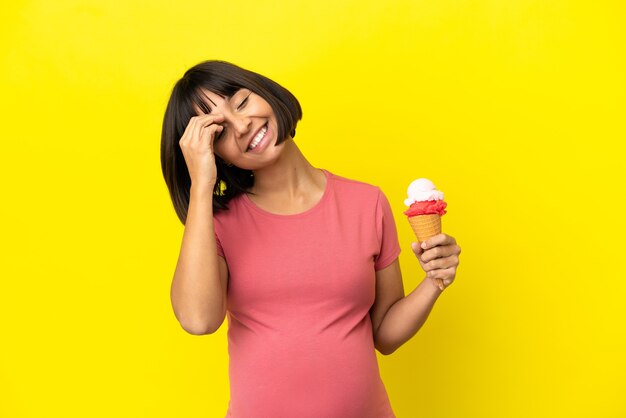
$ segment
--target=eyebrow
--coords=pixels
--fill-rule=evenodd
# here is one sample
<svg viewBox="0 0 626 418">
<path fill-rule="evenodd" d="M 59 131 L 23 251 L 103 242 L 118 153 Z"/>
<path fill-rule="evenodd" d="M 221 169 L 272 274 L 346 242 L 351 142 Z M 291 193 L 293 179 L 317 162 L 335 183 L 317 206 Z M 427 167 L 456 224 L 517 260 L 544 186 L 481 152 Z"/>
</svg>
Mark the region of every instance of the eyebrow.
<svg viewBox="0 0 626 418">
<path fill-rule="evenodd" d="M 234 96 L 240 91 L 242 90 L 240 89 L 239 89 L 230 96 L 221 96 L 220 94 L 220 97 L 224 97 L 226 101 L 231 101 Z M 205 95 L 206 99 L 210 101 L 216 108 L 217 106 L 209 97 Z"/>
<path fill-rule="evenodd" d="M 214 108 L 218 106 L 205 94 L 202 94 L 202 98 L 198 97 L 197 96 L 198 102 L 197 101 L 196 104 L 205 114 L 209 114 L 211 113 L 213 109 L 209 108 L 203 100 L 204 99 L 208 100 L 214 107 Z M 245 88 L 242 87 L 237 90 L 230 96 L 222 96 L 221 94 L 217 94 L 221 97 L 230 102 L 236 94 L 240 92 L 240 91 Z"/>
</svg>

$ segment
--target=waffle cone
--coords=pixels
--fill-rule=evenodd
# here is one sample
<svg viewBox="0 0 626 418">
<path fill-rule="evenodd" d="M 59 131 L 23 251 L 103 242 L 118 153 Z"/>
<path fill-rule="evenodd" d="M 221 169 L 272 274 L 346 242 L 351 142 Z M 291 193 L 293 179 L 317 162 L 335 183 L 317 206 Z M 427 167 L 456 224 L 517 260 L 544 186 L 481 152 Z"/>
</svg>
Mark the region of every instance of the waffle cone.
<svg viewBox="0 0 626 418">
<path fill-rule="evenodd" d="M 418 241 L 422 242 L 426 240 L 431 237 L 441 233 L 441 218 L 439 214 L 429 214 L 425 215 L 420 215 L 409 217 L 408 220 L 418 240 Z"/>
<path fill-rule="evenodd" d="M 419 242 L 422 242 L 440 233 L 441 233 L 441 216 L 438 214 L 428 214 L 424 215 L 420 215 L 409 217 L 407 218 Z M 444 290 L 443 280 L 438 278 L 436 281 L 437 286 L 442 290 Z"/>
</svg>

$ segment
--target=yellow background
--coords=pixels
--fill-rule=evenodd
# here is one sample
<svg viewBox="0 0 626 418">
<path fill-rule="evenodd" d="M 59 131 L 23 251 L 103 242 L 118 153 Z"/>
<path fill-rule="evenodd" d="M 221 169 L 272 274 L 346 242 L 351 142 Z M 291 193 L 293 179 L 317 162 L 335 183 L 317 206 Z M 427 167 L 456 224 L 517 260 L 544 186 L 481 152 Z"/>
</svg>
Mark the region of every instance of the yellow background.
<svg viewBox="0 0 626 418">
<path fill-rule="evenodd" d="M 449 212 L 443 219 L 444 231 L 457 238 L 463 250 L 456 283 L 442 295 L 423 330 L 391 356 L 378 356 L 382 375 L 397 417 L 626 417 L 626 365 L 623 196 L 625 123 L 625 11 L 622 1 L 509 0 L 377 1 L 318 0 L 314 2 L 238 1 L 37 1 L 4 3 L 0 25 L 2 98 L 1 102 L 2 256 L 0 302 L 0 417 L 223 417 L 228 403 L 226 324 L 214 335 L 197 337 L 186 334 L 175 320 L 168 296 L 183 231 L 170 201 L 160 170 L 159 149 L 162 117 L 172 86 L 187 68 L 205 59 L 224 59 L 269 76 L 293 91 L 305 110 L 296 141 L 313 166 L 381 186 L 392 204 L 403 251 L 400 258 L 407 294 L 424 277 L 410 249 L 413 235 L 402 213 L 406 187 L 416 177 L 429 177 L 446 195 Z"/>
</svg>

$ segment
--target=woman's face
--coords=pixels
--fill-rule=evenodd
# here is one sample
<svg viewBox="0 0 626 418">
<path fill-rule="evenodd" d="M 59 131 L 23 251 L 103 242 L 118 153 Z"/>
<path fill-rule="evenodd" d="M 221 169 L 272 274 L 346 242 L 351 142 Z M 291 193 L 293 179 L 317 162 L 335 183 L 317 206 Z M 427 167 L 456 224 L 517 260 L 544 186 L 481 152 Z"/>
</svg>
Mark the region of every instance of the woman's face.
<svg viewBox="0 0 626 418">
<path fill-rule="evenodd" d="M 248 89 L 242 88 L 229 97 L 223 97 L 207 90 L 201 90 L 207 99 L 206 104 L 211 109 L 210 114 L 222 114 L 225 118 L 221 124 L 225 129 L 214 138 L 214 153 L 226 162 L 243 169 L 254 170 L 266 165 L 277 158 L 282 150 L 284 142 L 278 146 L 274 146 L 278 138 L 278 129 L 276 117 L 269 103 L 260 96 L 252 92 Z M 198 114 L 203 114 L 200 110 Z"/>
</svg>

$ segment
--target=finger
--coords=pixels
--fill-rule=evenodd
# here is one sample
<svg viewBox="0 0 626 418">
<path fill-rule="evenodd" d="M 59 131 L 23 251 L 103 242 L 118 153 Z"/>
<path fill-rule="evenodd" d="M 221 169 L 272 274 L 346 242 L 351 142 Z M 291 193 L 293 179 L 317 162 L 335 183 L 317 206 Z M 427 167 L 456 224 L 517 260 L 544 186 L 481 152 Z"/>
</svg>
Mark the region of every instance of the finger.
<svg viewBox="0 0 626 418">
<path fill-rule="evenodd" d="M 220 121 L 224 119 L 224 115 L 221 113 L 213 113 L 211 114 L 207 114 L 197 115 L 191 118 L 190 122 L 194 121 L 193 122 L 194 124 L 198 124 L 212 123 L 212 121 Z"/>
<path fill-rule="evenodd" d="M 199 145 L 204 148 L 209 148 L 213 151 L 213 145 L 215 137 L 217 136 L 219 132 L 223 131 L 223 126 L 215 124 L 212 124 L 202 129 L 200 134 L 201 140 Z"/>
<path fill-rule="evenodd" d="M 205 128 L 212 125 L 219 120 L 218 115 L 203 115 L 199 116 L 196 116 L 194 119 L 192 135 L 192 138 L 200 140 L 202 136 Z"/>
<path fill-rule="evenodd" d="M 427 277 L 433 279 L 443 279 L 441 280 L 451 279 L 455 277 L 456 273 L 456 267 L 451 267 L 444 269 L 440 269 L 434 270 L 427 272 Z"/>
<path fill-rule="evenodd" d="M 444 246 L 439 246 L 432 248 L 428 250 L 424 250 L 422 257 L 422 261 L 427 262 L 439 258 L 443 257 L 447 257 L 453 255 L 457 255 L 460 253 L 459 248 L 455 245 L 448 245 Z"/>
<path fill-rule="evenodd" d="M 418 256 L 423 253 L 424 250 L 420 247 L 419 242 L 412 242 L 411 245 L 411 247 L 414 253 Z"/>
<path fill-rule="evenodd" d="M 213 124 L 223 121 L 224 117 L 222 114 L 203 114 L 205 115 L 196 116 L 192 118 L 191 127 L 191 138 L 199 140 L 203 129 Z"/>
<path fill-rule="evenodd" d="M 426 250 L 427 249 L 432 248 L 439 245 L 443 245 L 456 244 L 456 242 L 454 238 L 446 234 L 440 233 L 428 239 L 421 244 L 422 248 Z"/>
<path fill-rule="evenodd" d="M 200 125 L 199 121 L 201 117 L 202 116 L 195 116 L 193 117 L 192 117 L 187 128 L 188 132 L 185 133 L 187 133 L 189 138 L 188 140 L 191 144 L 193 142 L 195 143 L 199 139 L 200 131 Z"/>
<path fill-rule="evenodd" d="M 423 252 L 424 250 L 420 248 L 419 242 L 412 242 L 411 247 L 423 270 L 424 265 L 423 256 Z"/>
<path fill-rule="evenodd" d="M 457 255 L 453 255 L 448 257 L 435 259 L 424 264 L 424 271 L 430 271 L 438 269 L 444 269 L 457 266 L 459 261 Z"/>
<path fill-rule="evenodd" d="M 209 146 L 213 151 L 213 146 L 216 139 L 219 135 L 223 132 L 224 128 L 222 125 L 211 125 L 211 127 L 205 129 L 210 130 L 209 142 Z"/>
<path fill-rule="evenodd" d="M 216 123 L 222 122 L 224 119 L 224 115 L 220 113 L 216 113 L 218 114 L 208 114 L 200 116 L 198 122 L 204 126 L 205 127 L 211 124 Z"/>
</svg>

